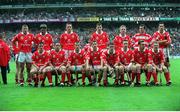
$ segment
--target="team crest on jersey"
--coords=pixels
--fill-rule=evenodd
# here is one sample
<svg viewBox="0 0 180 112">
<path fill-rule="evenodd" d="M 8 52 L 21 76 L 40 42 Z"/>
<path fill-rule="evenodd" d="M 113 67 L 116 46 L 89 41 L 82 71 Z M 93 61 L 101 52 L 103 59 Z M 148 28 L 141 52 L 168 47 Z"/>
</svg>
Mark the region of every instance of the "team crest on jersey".
<svg viewBox="0 0 180 112">
<path fill-rule="evenodd" d="M 67 39 L 67 36 L 64 36 L 65 39 Z"/>
<path fill-rule="evenodd" d="M 41 40 L 41 37 L 39 37 L 38 40 Z"/>
<path fill-rule="evenodd" d="M 24 38 L 24 36 L 21 36 L 20 39 L 23 40 Z"/>
<path fill-rule="evenodd" d="M 48 40 L 48 36 L 46 36 L 46 40 Z"/>
<path fill-rule="evenodd" d="M 38 56 L 36 56 L 36 59 L 38 59 Z"/>
<path fill-rule="evenodd" d="M 74 35 L 72 35 L 72 38 L 74 38 Z"/>
<path fill-rule="evenodd" d="M 80 58 L 82 58 L 82 55 L 80 55 Z"/>
<path fill-rule="evenodd" d="M 103 39 L 105 37 L 103 34 Z"/>
<path fill-rule="evenodd" d="M 100 38 L 97 36 L 96 39 L 97 40 Z"/>
<path fill-rule="evenodd" d="M 76 57 L 77 56 L 73 56 L 74 60 Z"/>
<path fill-rule="evenodd" d="M 23 42 L 26 44 L 29 42 L 26 40 Z"/>
<path fill-rule="evenodd" d="M 53 55 L 53 59 L 54 58 L 57 56 Z"/>
</svg>

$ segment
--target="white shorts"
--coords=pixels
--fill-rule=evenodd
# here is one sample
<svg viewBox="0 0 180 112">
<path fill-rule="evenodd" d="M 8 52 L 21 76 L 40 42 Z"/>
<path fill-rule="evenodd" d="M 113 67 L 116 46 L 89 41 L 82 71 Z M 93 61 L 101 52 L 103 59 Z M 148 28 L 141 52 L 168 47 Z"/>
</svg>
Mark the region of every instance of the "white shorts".
<svg viewBox="0 0 180 112">
<path fill-rule="evenodd" d="M 27 53 L 19 52 L 18 62 L 23 63 L 23 62 L 32 63 L 32 53 L 30 52 Z"/>
<path fill-rule="evenodd" d="M 127 71 L 131 71 L 132 62 L 131 64 L 130 62 L 130 64 L 125 66 L 125 70 Z"/>
<path fill-rule="evenodd" d="M 96 70 L 96 71 L 101 69 L 101 65 L 94 65 L 94 70 Z"/>
<path fill-rule="evenodd" d="M 15 62 L 18 61 L 19 54 L 15 54 Z"/>
<path fill-rule="evenodd" d="M 164 48 L 163 50 L 165 58 L 169 57 L 170 56 L 169 52 L 169 48 Z"/>
<path fill-rule="evenodd" d="M 74 71 L 80 71 L 78 72 L 82 71 L 82 65 L 79 65 L 75 66 L 71 66 L 71 70 Z"/>
</svg>

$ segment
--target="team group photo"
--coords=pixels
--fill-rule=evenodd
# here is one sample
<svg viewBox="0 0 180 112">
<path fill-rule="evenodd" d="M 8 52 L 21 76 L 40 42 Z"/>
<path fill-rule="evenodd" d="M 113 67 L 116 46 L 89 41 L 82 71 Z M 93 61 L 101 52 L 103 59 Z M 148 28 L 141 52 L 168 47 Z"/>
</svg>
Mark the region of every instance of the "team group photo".
<svg viewBox="0 0 180 112">
<path fill-rule="evenodd" d="M 180 54 L 180 49 L 179 10 L 178 1 L 173 1 L 163 0 L 162 7 L 159 8 L 148 0 L 139 1 L 135 2 L 131 0 L 127 0 L 125 5 L 122 0 L 116 0 L 111 3 L 107 0 L 102 0 L 86 1 L 80 0 L 75 2 L 63 0 L 60 3 L 55 0 L 36 0 L 23 1 L 19 0 L 4 0 L 0 5 L 0 22 L 1 26 L 0 31 L 0 103 L 0 111 L 13 110 L 28 110 L 35 111 L 39 110 L 43 111 L 64 110 L 102 111 L 106 110 L 111 111 L 133 110 L 137 111 L 144 110 L 148 110 L 152 111 L 157 110 L 169 111 L 180 110 L 180 97 L 178 92 L 180 88 L 179 78 Z M 6 6 L 9 4 L 16 7 L 7 9 Z M 142 5 L 143 4 L 149 4 L 149 8 Z M 29 105 L 23 105 L 24 102 L 29 102 Z M 158 5 L 159 1 L 153 1 Z M 168 5 L 165 10 L 163 6 Z M 140 6 L 138 2 L 143 2 Z M 21 1 L 24 5 L 21 6 Z M 173 20 L 167 18 L 174 18 Z M 34 5 L 28 5 L 33 3 Z"/>
</svg>

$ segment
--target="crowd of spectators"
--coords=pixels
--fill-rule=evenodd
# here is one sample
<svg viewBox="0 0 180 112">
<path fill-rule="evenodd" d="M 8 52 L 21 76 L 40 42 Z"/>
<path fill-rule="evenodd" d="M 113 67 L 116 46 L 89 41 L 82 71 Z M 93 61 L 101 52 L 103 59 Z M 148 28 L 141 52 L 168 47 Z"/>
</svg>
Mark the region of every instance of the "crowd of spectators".
<svg viewBox="0 0 180 112">
<path fill-rule="evenodd" d="M 95 8 L 97 9 L 92 8 L 88 9 L 84 8 L 79 9 L 77 8 L 70 8 L 66 9 L 47 9 L 49 10 L 43 9 L 35 9 L 13 10 L 15 11 L 9 10 L 1 10 L 0 13 L 0 20 L 17 20 L 21 19 L 25 20 L 36 19 L 55 19 L 68 18 L 87 17 L 180 17 L 180 14 L 178 10 L 177 9 L 169 8 L 168 9 L 164 8 L 142 8 L 144 9 L 138 8 L 107 8 L 109 9 L 103 8 Z"/>
</svg>

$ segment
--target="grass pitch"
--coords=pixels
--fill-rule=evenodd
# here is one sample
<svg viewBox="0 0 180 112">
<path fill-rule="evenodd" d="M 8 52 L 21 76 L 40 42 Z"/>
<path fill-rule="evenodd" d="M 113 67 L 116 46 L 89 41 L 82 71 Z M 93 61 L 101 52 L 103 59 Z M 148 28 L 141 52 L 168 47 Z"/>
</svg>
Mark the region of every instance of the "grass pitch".
<svg viewBox="0 0 180 112">
<path fill-rule="evenodd" d="M 25 85 L 25 87 L 20 87 L 16 85 L 14 81 L 15 71 L 15 66 L 14 62 L 10 62 L 11 68 L 11 72 L 8 76 L 8 85 L 0 84 L 0 110 L 45 110 L 43 111 L 50 110 L 50 111 L 57 110 L 114 110 L 169 110 L 167 111 L 174 110 L 180 110 L 180 59 L 172 59 L 171 62 L 171 75 L 172 85 L 169 87 L 165 86 L 165 79 L 163 75 L 163 86 L 155 87 L 124 87 L 73 87 L 57 87 L 49 88 L 51 87 L 39 88 L 29 87 Z M 142 79 L 142 83 L 146 83 L 143 77 Z"/>
</svg>

